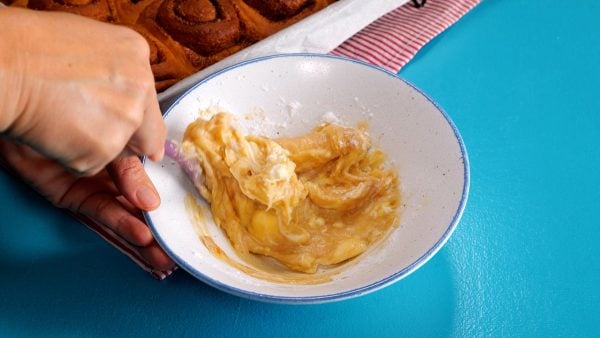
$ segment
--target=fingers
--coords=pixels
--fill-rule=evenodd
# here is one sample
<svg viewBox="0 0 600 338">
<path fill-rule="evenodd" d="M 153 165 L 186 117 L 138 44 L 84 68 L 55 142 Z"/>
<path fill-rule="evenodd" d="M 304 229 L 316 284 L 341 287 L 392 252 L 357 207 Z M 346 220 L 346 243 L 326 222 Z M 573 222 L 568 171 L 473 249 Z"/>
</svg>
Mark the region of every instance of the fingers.
<svg viewBox="0 0 600 338">
<path fill-rule="evenodd" d="M 110 194 L 104 193 L 97 193 L 89 197 L 80 205 L 79 212 L 90 217 L 109 228 L 116 234 L 128 242 L 138 247 L 137 250 L 148 264 L 158 270 L 168 270 L 174 267 L 174 263 L 162 249 L 158 246 L 146 224 L 130 212 Z"/>
<path fill-rule="evenodd" d="M 158 161 L 162 160 L 164 153 L 164 143 L 166 139 L 166 128 L 162 116 L 157 98 L 157 95 L 152 81 L 152 86 L 148 91 L 142 123 L 132 136 L 127 146 L 137 154 L 141 156 L 146 155 L 153 161 Z"/>
<path fill-rule="evenodd" d="M 105 225 L 127 241 L 134 245 L 143 247 L 150 245 L 153 241 L 153 237 L 147 226 L 140 220 L 130 213 L 115 199 L 113 195 L 106 193 L 96 193 L 88 197 L 80 206 L 78 211 L 83 214 Z"/>
<path fill-rule="evenodd" d="M 140 156 L 147 156 L 154 161 L 160 161 L 164 153 L 164 144 L 166 137 L 166 130 L 156 93 L 154 78 L 149 61 L 150 48 L 145 38 L 135 31 L 129 30 L 136 37 L 132 39 L 132 47 L 135 51 L 135 55 L 142 60 L 142 64 L 138 62 L 137 74 L 131 74 L 139 82 L 128 89 L 138 91 L 132 95 L 140 98 L 141 108 L 139 112 L 142 116 L 141 122 L 133 133 L 127 144 L 128 148 Z"/>
<path fill-rule="evenodd" d="M 131 156 L 119 157 L 108 165 L 107 169 L 118 188 L 129 202 L 140 209 L 148 211 L 156 209 L 160 203 L 160 197 L 154 186 L 148 177 L 138 157 L 129 155 Z"/>
<path fill-rule="evenodd" d="M 148 246 L 138 249 L 143 258 L 153 267 L 158 270 L 168 270 L 172 269 L 175 265 L 168 255 L 164 252 L 155 241 Z"/>
<path fill-rule="evenodd" d="M 120 159 L 111 165 L 112 177 L 105 170 L 91 178 L 78 178 L 66 172 L 61 165 L 44 157 L 27 146 L 19 144 L 0 138 L 0 156 L 3 161 L 18 172 L 26 181 L 58 207 L 65 208 L 85 215 L 110 229 L 117 235 L 133 245 L 147 263 L 158 270 L 169 270 L 175 265 L 172 261 L 157 244 L 144 221 L 138 206 L 145 204 L 138 197 L 136 187 L 147 185 L 153 192 L 153 196 L 158 199 L 158 195 L 144 171 L 140 161 L 136 156 L 128 156 Z M 159 205 L 153 202 L 146 205 Z"/>
<path fill-rule="evenodd" d="M 63 166 L 56 162 L 43 156 L 27 145 L 16 143 L 4 138 L 0 137 L 0 153 L 6 162 L 6 164 L 28 184 L 55 205 L 61 207 L 68 207 L 63 204 L 63 197 L 70 189 L 75 182 L 77 178 L 64 170 Z M 102 186 L 108 189 L 106 185 Z"/>
</svg>

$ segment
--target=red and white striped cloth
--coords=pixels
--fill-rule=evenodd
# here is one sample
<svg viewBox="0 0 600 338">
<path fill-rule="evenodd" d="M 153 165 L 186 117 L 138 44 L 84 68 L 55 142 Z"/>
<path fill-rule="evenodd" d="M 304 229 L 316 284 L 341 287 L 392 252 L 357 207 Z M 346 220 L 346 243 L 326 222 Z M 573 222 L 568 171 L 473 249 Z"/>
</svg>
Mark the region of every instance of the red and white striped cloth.
<svg viewBox="0 0 600 338">
<path fill-rule="evenodd" d="M 481 1 L 479 0 L 421 0 L 417 1 L 411 1 L 385 15 L 362 30 L 331 52 L 333 54 L 361 60 L 380 66 L 394 72 L 399 71 L 425 44 L 454 23 Z M 145 270 L 157 279 L 161 280 L 169 276 L 173 271 L 156 271 L 144 261 L 137 248 L 122 239 L 105 226 L 83 215 L 73 213 L 73 216 L 129 257 Z M 418 7 L 416 3 L 424 5 Z"/>
<path fill-rule="evenodd" d="M 479 0 L 421 0 L 416 2 L 411 1 L 387 14 L 363 29 L 334 50 L 331 54 L 357 59 L 371 63 L 397 73 L 404 65 L 410 61 L 423 46 L 454 23 L 481 1 Z M 416 7 L 415 2 L 424 4 Z"/>
</svg>

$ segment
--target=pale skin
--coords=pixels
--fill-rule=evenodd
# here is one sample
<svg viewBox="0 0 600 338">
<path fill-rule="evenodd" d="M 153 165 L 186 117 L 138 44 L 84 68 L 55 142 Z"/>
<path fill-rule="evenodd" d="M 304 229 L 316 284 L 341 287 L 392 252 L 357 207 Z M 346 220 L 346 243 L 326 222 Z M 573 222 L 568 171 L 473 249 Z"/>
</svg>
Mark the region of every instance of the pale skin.
<svg viewBox="0 0 600 338">
<path fill-rule="evenodd" d="M 150 265 L 159 270 L 171 268 L 173 263 L 157 244 L 141 216 L 141 210 L 153 210 L 160 205 L 159 195 L 144 171 L 138 156 L 145 156 L 154 161 L 162 160 L 166 132 L 159 108 L 152 74 L 149 63 L 149 48 L 143 37 L 128 28 L 103 23 L 71 14 L 43 12 L 11 8 L 0 8 L 0 26 L 3 32 L 0 42 L 0 159 L 54 205 L 84 214 L 98 221 L 135 246 Z"/>
</svg>

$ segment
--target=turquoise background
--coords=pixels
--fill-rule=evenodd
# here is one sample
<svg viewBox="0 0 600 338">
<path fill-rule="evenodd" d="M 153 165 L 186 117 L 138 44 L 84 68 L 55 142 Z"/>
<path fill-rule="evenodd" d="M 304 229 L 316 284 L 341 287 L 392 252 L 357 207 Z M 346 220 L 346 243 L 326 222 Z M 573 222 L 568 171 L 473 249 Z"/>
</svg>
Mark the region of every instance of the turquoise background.
<svg viewBox="0 0 600 338">
<path fill-rule="evenodd" d="M 447 245 L 429 262 L 407 278 L 373 294 L 337 303 L 299 306 L 266 304 L 237 298 L 211 288 L 180 271 L 162 283 L 152 279 L 128 259 L 62 211 L 57 210 L 8 174 L 0 173 L 0 336 L 290 336 L 545 336 L 600 336 L 598 317 L 600 310 L 600 173 L 600 4 L 595 1 L 486 0 L 450 29 L 431 42 L 399 73 L 434 98 L 451 116 L 464 138 L 471 162 L 471 192 L 463 218 Z"/>
</svg>

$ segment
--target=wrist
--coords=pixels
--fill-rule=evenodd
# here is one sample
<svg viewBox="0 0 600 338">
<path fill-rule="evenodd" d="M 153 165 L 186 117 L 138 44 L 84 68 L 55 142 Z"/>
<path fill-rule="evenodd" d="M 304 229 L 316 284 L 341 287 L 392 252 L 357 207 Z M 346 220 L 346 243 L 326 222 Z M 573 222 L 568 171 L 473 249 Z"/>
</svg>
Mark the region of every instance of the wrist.
<svg viewBox="0 0 600 338">
<path fill-rule="evenodd" d="M 7 8 L 0 8 L 0 27 L 3 27 L 2 39 L 0 39 L 0 134 L 9 133 L 13 124 L 23 112 L 25 105 L 25 97 L 23 88 L 23 80 L 24 56 L 21 48 L 23 45 L 23 39 L 26 34 L 23 24 L 27 25 L 25 19 L 29 11 L 27 10 L 5 7 Z"/>
</svg>

